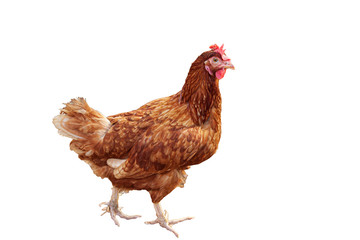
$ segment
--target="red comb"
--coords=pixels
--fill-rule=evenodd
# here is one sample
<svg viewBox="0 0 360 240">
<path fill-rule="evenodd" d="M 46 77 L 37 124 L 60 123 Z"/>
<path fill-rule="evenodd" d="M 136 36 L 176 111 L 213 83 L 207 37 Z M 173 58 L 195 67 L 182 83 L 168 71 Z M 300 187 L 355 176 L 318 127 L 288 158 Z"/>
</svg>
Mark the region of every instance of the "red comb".
<svg viewBox="0 0 360 240">
<path fill-rule="evenodd" d="M 225 53 L 225 49 L 223 49 L 224 44 L 222 44 L 220 48 L 219 48 L 217 44 L 213 44 L 215 45 L 211 45 L 210 48 L 212 50 L 219 53 L 224 61 L 229 60 L 231 59 L 227 57 Z"/>
</svg>

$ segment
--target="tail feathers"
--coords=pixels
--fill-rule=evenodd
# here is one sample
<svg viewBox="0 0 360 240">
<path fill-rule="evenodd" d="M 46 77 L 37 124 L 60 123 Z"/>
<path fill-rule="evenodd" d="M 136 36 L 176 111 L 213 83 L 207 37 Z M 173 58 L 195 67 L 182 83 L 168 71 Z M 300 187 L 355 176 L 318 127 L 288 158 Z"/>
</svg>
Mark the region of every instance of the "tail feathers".
<svg viewBox="0 0 360 240">
<path fill-rule="evenodd" d="M 80 98 L 73 99 L 68 103 L 66 103 L 64 108 L 60 110 L 60 114 L 53 118 L 53 123 L 58 130 L 60 135 L 66 136 L 75 140 L 87 140 L 93 142 L 97 142 L 103 138 L 110 126 L 109 120 L 99 112 L 89 107 L 85 99 L 78 97 Z"/>
</svg>

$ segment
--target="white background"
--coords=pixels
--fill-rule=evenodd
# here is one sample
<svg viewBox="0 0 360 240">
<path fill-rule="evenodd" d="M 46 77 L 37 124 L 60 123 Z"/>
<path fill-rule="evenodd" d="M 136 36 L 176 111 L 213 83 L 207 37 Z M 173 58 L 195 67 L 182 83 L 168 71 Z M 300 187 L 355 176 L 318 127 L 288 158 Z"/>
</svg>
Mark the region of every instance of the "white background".
<svg viewBox="0 0 360 240">
<path fill-rule="evenodd" d="M 157 226 L 148 226 L 142 222 L 156 218 L 148 192 L 135 191 L 121 197 L 120 202 L 126 213 L 143 215 L 141 219 L 128 221 L 120 219 L 121 228 L 116 227 L 108 215 L 100 217 L 101 211 L 97 204 L 110 198 L 111 182 L 96 177 L 85 163 L 81 162 L 74 152 L 69 151 L 69 139 L 59 136 L 51 121 L 65 102 L 76 96 L 85 96 L 91 106 L 106 115 L 132 110 L 153 99 L 170 95 L 181 89 L 191 63 L 213 43 L 224 44 L 237 70 L 228 72 L 220 84 L 223 101 L 223 133 L 218 152 L 208 161 L 190 169 L 185 188 L 175 190 L 162 201 L 163 207 L 169 211 L 171 217 L 196 216 L 194 220 L 174 226 L 182 239 L 348 239 L 360 239 L 360 154 L 359 150 L 360 138 L 359 90 L 360 72 L 360 9 L 356 1 L 183 1 L 176 3 L 169 1 L 13 1 L 0 2 L 0 60 L 1 148 L 0 199 L 1 239 L 176 239 L 171 233 Z"/>
</svg>

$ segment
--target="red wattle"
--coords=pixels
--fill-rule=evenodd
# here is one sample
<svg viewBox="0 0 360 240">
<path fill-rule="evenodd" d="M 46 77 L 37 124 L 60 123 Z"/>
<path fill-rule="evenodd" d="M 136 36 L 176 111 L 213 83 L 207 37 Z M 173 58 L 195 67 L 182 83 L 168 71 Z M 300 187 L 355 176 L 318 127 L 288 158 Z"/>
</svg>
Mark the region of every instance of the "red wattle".
<svg viewBox="0 0 360 240">
<path fill-rule="evenodd" d="M 218 70 L 215 74 L 217 79 L 219 79 L 219 80 L 223 78 L 226 72 L 226 69 L 222 69 Z"/>
</svg>

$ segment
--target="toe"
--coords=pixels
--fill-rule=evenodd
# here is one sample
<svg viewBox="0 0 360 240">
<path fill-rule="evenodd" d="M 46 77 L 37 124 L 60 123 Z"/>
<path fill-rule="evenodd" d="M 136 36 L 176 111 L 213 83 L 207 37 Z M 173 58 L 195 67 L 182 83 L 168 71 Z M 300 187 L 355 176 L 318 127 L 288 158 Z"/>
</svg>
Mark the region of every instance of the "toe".
<svg viewBox="0 0 360 240">
<path fill-rule="evenodd" d="M 168 221 L 169 225 L 174 225 L 181 222 L 189 220 L 191 220 L 195 217 L 186 217 L 184 218 L 170 220 L 169 223 Z"/>
<path fill-rule="evenodd" d="M 161 224 L 159 225 L 171 232 L 172 232 L 178 239 L 179 235 L 168 223 L 164 222 L 158 224 Z"/>
<path fill-rule="evenodd" d="M 110 214 L 112 219 L 116 225 L 120 227 L 120 224 L 116 218 L 116 214 L 114 213 L 115 212 L 110 210 Z"/>
<path fill-rule="evenodd" d="M 141 217 L 140 215 L 128 215 L 122 212 L 122 207 L 118 207 L 120 208 L 116 209 L 116 215 L 120 217 L 128 220 L 135 219 Z"/>
</svg>

